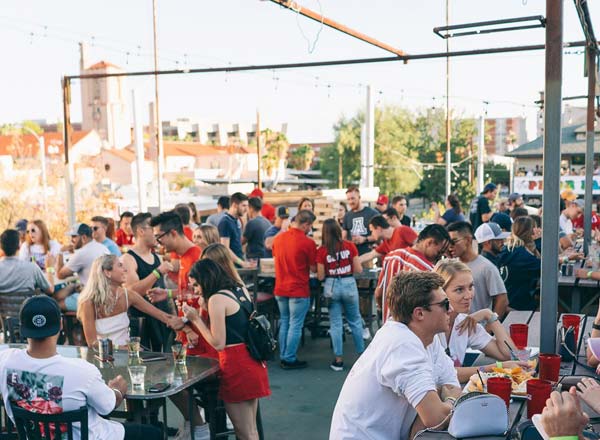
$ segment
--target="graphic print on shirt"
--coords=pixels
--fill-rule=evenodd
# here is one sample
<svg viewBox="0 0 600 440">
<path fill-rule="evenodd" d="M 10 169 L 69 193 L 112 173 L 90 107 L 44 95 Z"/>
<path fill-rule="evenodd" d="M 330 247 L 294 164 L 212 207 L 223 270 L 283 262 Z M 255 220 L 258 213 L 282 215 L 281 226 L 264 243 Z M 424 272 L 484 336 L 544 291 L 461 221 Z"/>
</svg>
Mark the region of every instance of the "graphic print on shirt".
<svg viewBox="0 0 600 440">
<path fill-rule="evenodd" d="M 353 236 L 357 236 L 368 235 L 368 231 L 364 223 L 364 217 L 357 217 L 352 219 L 352 224 L 351 235 Z"/>
<path fill-rule="evenodd" d="M 349 263 L 350 255 L 350 250 L 344 248 L 343 250 L 336 252 L 336 256 L 334 257 L 328 254 L 326 258 L 328 265 L 330 265 L 328 272 L 329 276 L 336 276 L 345 275 L 351 273 L 352 267 L 350 264 L 344 264 L 344 266 L 340 266 L 340 261 L 344 260 L 348 260 Z M 337 266 L 330 266 L 334 264 Z"/>
</svg>

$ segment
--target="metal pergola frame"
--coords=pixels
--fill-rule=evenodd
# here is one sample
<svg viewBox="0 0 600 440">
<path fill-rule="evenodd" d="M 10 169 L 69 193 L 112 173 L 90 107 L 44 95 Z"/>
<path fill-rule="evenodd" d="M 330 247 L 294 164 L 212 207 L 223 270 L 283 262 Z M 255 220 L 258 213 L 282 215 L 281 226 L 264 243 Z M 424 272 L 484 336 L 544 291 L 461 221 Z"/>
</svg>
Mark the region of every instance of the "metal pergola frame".
<svg viewBox="0 0 600 440">
<path fill-rule="evenodd" d="M 402 61 L 453 57 L 541 50 L 545 50 L 545 82 L 543 179 L 544 183 L 543 202 L 544 213 L 542 226 L 546 237 L 542 244 L 541 309 L 542 315 L 540 349 L 544 352 L 554 352 L 556 348 L 556 327 L 558 308 L 558 279 L 557 275 L 558 247 L 552 237 L 558 237 L 559 229 L 558 221 L 559 205 L 562 92 L 562 56 L 564 47 L 586 47 L 588 59 L 588 94 L 586 172 L 586 203 L 585 230 L 588 235 L 591 224 L 591 203 L 594 127 L 594 103 L 596 79 L 595 71 L 598 43 L 594 35 L 586 0 L 574 0 L 587 41 L 563 43 L 563 0 L 546 0 L 546 40 L 544 45 L 533 45 L 411 55 L 407 54 L 389 57 L 336 60 L 300 63 L 233 66 L 212 68 L 148 71 L 82 75 L 66 75 L 62 77 L 64 143 L 65 155 L 65 177 L 69 220 L 72 225 L 75 221 L 75 200 L 71 177 L 73 173 L 72 164 L 69 159 L 69 151 L 72 128 L 70 119 L 71 81 L 77 79 L 85 79 L 205 73 L 231 72 L 319 67 Z"/>
</svg>

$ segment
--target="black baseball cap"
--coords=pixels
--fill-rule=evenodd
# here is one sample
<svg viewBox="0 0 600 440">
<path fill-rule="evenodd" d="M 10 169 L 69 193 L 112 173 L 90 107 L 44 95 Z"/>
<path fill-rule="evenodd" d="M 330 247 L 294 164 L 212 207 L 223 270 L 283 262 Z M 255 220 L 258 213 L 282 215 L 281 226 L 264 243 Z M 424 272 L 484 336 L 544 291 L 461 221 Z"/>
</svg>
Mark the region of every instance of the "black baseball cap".
<svg viewBox="0 0 600 440">
<path fill-rule="evenodd" d="M 289 218 L 289 209 L 285 206 L 279 206 L 277 209 L 277 217 L 285 219 Z"/>
<path fill-rule="evenodd" d="M 68 235 L 72 237 L 77 236 L 86 236 L 91 237 L 92 235 L 92 230 L 90 226 L 84 223 L 78 223 L 73 226 L 73 227 L 68 233 Z"/>
<path fill-rule="evenodd" d="M 21 307 L 20 314 L 20 325 L 21 335 L 26 338 L 41 339 L 58 334 L 61 327 L 61 311 L 56 301 L 47 295 L 37 295 L 29 298 L 24 301 Z"/>
</svg>

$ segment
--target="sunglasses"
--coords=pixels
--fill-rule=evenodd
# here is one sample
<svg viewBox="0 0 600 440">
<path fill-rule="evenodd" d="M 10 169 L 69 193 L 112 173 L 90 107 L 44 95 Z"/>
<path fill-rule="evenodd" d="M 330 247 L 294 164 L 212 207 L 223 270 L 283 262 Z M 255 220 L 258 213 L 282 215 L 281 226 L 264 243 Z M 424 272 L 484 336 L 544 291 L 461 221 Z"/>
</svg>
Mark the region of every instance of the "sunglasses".
<svg viewBox="0 0 600 440">
<path fill-rule="evenodd" d="M 28 230 L 25 232 L 31 233 L 35 233 L 38 231 L 34 229 L 30 229 L 32 230 Z"/>
<path fill-rule="evenodd" d="M 450 302 L 448 298 L 445 298 L 445 299 L 439 302 L 428 304 L 425 306 L 428 307 L 436 305 L 443 307 L 447 311 L 449 311 L 450 307 Z"/>
<path fill-rule="evenodd" d="M 96 230 L 100 229 L 100 226 L 93 226 L 92 229 L 94 231 L 98 231 Z"/>
</svg>

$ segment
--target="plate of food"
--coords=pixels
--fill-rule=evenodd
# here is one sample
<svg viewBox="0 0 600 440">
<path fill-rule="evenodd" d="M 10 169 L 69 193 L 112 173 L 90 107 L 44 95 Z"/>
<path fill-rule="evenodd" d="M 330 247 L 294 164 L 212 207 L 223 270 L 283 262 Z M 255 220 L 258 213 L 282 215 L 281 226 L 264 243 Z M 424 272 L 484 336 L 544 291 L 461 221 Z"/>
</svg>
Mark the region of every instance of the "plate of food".
<svg viewBox="0 0 600 440">
<path fill-rule="evenodd" d="M 511 380 L 512 388 L 511 397 L 525 399 L 527 396 L 526 382 L 530 379 L 534 378 L 535 372 L 535 361 L 530 361 L 530 369 L 525 369 L 520 367 L 510 368 L 502 368 L 494 367 L 492 372 L 482 372 L 472 375 L 464 390 L 465 392 L 484 391 L 484 387 L 490 377 L 505 377 Z M 483 385 L 481 381 L 483 378 Z"/>
</svg>

